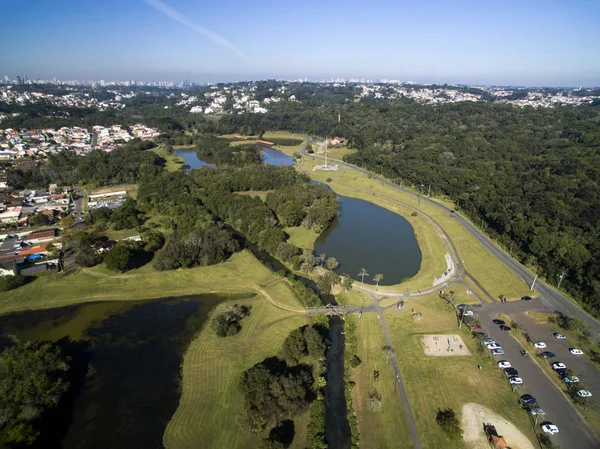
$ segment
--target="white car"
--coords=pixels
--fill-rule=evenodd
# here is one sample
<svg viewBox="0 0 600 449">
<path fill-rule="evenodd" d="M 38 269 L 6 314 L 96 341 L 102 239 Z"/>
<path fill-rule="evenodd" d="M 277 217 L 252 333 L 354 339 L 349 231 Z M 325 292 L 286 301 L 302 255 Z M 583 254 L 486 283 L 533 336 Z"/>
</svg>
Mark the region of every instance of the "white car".
<svg viewBox="0 0 600 449">
<path fill-rule="evenodd" d="M 582 355 L 585 353 L 581 350 L 576 348 L 571 348 L 570 351 L 571 354 L 576 355 Z"/>
<path fill-rule="evenodd" d="M 498 367 L 503 369 L 507 368 L 511 368 L 512 366 L 510 362 L 503 360 L 505 361 L 502 361 L 498 362 Z"/>
<path fill-rule="evenodd" d="M 579 383 L 580 380 L 579 379 L 577 376 L 569 376 L 571 377 L 566 376 L 562 378 L 565 383 Z"/>
<path fill-rule="evenodd" d="M 487 345 L 491 344 L 495 344 L 495 340 L 491 339 L 487 339 L 482 342 Z"/>
<path fill-rule="evenodd" d="M 556 339 L 566 339 L 568 338 L 564 335 L 560 333 L 555 333 L 553 334 Z"/>
<path fill-rule="evenodd" d="M 581 397 L 591 397 L 592 395 L 592 393 L 587 390 L 577 390 L 577 395 Z"/>
<path fill-rule="evenodd" d="M 547 345 L 543 342 L 537 342 L 533 344 L 536 349 L 543 349 L 547 347 Z"/>
<path fill-rule="evenodd" d="M 473 311 L 469 310 L 463 310 L 462 314 L 464 315 L 462 316 L 467 316 L 471 317 L 475 315 L 474 314 Z"/>
<path fill-rule="evenodd" d="M 558 427 L 555 425 L 551 423 L 546 423 L 541 426 L 543 431 L 550 434 L 555 434 L 559 433 Z"/>
<path fill-rule="evenodd" d="M 487 344 L 487 348 L 491 350 L 493 349 L 497 349 L 501 347 L 498 345 L 494 342 L 494 343 Z"/>
<path fill-rule="evenodd" d="M 552 364 L 552 368 L 555 370 L 565 369 L 567 368 L 565 364 L 561 362 L 557 362 Z"/>
<path fill-rule="evenodd" d="M 510 384 L 515 385 L 522 385 L 523 383 L 523 382 L 522 378 L 518 377 L 510 377 L 509 380 Z"/>
</svg>

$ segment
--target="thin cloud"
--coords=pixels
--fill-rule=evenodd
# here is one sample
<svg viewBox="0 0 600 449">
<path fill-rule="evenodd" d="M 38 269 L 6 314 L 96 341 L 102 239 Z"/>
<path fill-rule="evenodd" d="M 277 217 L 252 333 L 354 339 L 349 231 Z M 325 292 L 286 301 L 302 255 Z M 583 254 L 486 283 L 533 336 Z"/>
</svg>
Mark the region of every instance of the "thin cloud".
<svg viewBox="0 0 600 449">
<path fill-rule="evenodd" d="M 232 51 L 245 61 L 249 60 L 243 52 L 221 36 L 188 20 L 186 17 L 171 7 L 167 5 L 161 0 L 142 0 L 147 4 L 166 15 L 172 19 L 182 24 L 196 32 L 207 37 L 214 42 Z"/>
</svg>

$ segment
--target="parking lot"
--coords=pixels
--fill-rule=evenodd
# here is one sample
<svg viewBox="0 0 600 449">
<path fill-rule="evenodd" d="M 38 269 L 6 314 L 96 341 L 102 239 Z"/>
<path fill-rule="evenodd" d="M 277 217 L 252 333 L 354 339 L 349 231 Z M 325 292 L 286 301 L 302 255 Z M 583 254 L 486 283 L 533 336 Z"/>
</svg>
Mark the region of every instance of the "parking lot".
<svg viewBox="0 0 600 449">
<path fill-rule="evenodd" d="M 504 354 L 493 357 L 498 361 L 507 359 L 517 371 L 524 382 L 515 392 L 515 402 L 522 394 L 530 394 L 536 398 L 538 405 L 544 409 L 545 414 L 539 418 L 536 427 L 536 433 L 541 432 L 540 423 L 549 421 L 558 426 L 560 432 L 550 438 L 562 448 L 595 449 L 600 448 L 600 443 L 564 392 L 557 387 L 547 373 L 533 360 L 534 353 L 528 356 L 521 355 L 522 346 L 509 332 L 503 331 L 492 322 L 501 313 L 508 314 L 538 340 L 544 341 L 548 346 L 545 350 L 556 353 L 556 361 L 562 361 L 581 378 L 590 389 L 595 385 L 600 385 L 596 368 L 583 357 L 577 357 L 570 354 L 568 341 L 556 340 L 552 335 L 552 328 L 536 322 L 525 316 L 524 312 L 538 306 L 538 299 L 528 302 L 500 303 L 489 305 L 475 312 L 482 325 L 482 331 L 486 333 L 502 347 Z M 533 347 L 527 347 L 527 351 L 534 352 Z M 599 391 L 593 399 L 598 400 Z"/>
</svg>

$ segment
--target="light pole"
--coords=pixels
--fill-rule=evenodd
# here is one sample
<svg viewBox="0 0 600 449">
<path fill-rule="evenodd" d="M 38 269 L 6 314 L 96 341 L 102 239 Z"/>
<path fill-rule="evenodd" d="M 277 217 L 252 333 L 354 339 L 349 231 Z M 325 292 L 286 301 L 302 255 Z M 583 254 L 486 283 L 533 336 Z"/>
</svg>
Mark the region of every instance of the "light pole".
<svg viewBox="0 0 600 449">
<path fill-rule="evenodd" d="M 564 269 L 562 273 L 559 277 L 558 275 L 559 278 L 559 281 L 557 287 L 558 288 L 560 288 L 561 283 L 565 274 L 565 273 Z"/>
</svg>

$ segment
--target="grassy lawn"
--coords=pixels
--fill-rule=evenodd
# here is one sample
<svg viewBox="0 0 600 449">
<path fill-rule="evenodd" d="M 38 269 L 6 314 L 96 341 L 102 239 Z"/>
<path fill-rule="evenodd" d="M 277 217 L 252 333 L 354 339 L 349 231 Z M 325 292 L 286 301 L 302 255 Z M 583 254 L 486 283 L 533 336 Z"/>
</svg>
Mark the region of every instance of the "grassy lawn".
<svg viewBox="0 0 600 449">
<path fill-rule="evenodd" d="M 241 195 L 245 195 L 253 197 L 257 197 L 261 199 L 261 201 L 265 201 L 268 194 L 268 193 L 273 192 L 269 190 L 263 191 L 256 191 L 235 192 L 235 194 Z"/>
<path fill-rule="evenodd" d="M 312 230 L 307 229 L 302 226 L 296 227 L 288 227 L 284 229 L 289 236 L 289 241 L 295 245 L 302 249 L 307 249 L 314 250 L 314 244 L 319 235 L 319 234 Z"/>
<path fill-rule="evenodd" d="M 354 409 L 357 415 L 360 434 L 360 446 L 367 448 L 413 448 L 412 441 L 401 402 L 399 396 L 391 363 L 385 360 L 383 348 L 386 344 L 377 315 L 373 313 L 363 314 L 361 320 L 356 329 L 358 348 L 357 354 L 362 362 L 354 371 L 351 378 L 356 384 L 352 394 Z M 367 406 L 368 396 L 375 390 L 382 396 L 382 408 L 377 411 L 370 411 Z M 375 382 L 374 371 L 379 371 L 379 379 Z"/>
<path fill-rule="evenodd" d="M 339 304 L 346 305 L 364 305 L 368 306 L 371 301 L 369 297 L 364 293 L 359 292 L 354 289 L 349 290 L 351 291 L 343 291 L 336 295 L 336 299 Z M 363 298 L 363 300 L 360 299 Z"/>
<path fill-rule="evenodd" d="M 465 328 L 458 330 L 453 310 L 436 296 L 424 298 L 406 301 L 407 305 L 403 311 L 391 310 L 386 311 L 385 315 L 405 386 L 422 443 L 424 448 L 464 447 L 463 444 L 451 442 L 435 423 L 436 412 L 438 408 L 450 408 L 460 415 L 463 404 L 470 402 L 481 404 L 495 411 L 513 423 L 534 443 L 535 436 L 526 413 L 517 405 L 518 393 L 513 393 L 495 362 L 486 351 L 482 352 L 478 348 L 478 343 Z M 428 357 L 424 355 L 420 336 L 426 333 L 459 334 L 472 354 L 471 356 L 443 357 Z M 416 322 L 410 313 L 411 307 L 424 315 Z"/>
<path fill-rule="evenodd" d="M 16 290 L 0 293 L 0 314 L 30 309 L 44 309 L 101 300 L 135 300 L 205 293 L 233 293 L 258 292 L 268 295 L 273 302 L 284 308 L 290 308 L 285 295 L 280 296 L 269 292 L 284 289 L 287 282 L 271 272 L 264 266 L 247 250 L 234 254 L 227 262 L 212 266 L 161 272 L 154 270 L 151 263 L 137 269 L 121 274 L 110 271 L 103 264 L 89 269 L 81 269 L 65 275 L 47 276 L 40 278 Z"/>
<path fill-rule="evenodd" d="M 367 200 L 386 208 L 385 200 L 382 195 L 401 201 L 418 208 L 428 214 L 442 226 L 454 243 L 463 261 L 465 267 L 490 293 L 496 299 L 501 293 L 509 299 L 518 299 L 529 292 L 527 284 L 512 272 L 498 260 L 449 214 L 434 206 L 421 202 L 419 207 L 417 199 L 352 170 L 344 170 L 326 173 L 312 171 L 312 166 L 322 161 L 306 158 L 304 164 L 304 168 L 311 178 L 323 182 L 328 178 L 333 179 L 329 184 L 332 189 L 341 194 Z M 428 254 L 422 243 L 423 239 L 419 241 L 424 255 Z M 452 207 L 452 203 L 442 200 L 437 200 L 446 205 Z M 410 219 L 410 214 L 400 212 L 405 218 Z M 392 205 L 396 202 L 388 200 Z"/>
<path fill-rule="evenodd" d="M 163 147 L 156 147 L 150 150 L 166 160 L 166 165 L 165 167 L 167 171 L 173 172 L 179 170 L 184 163 L 184 159 L 180 157 L 173 154 L 171 155 L 168 154 Z"/>
<path fill-rule="evenodd" d="M 292 330 L 308 323 L 308 318 L 275 308 L 263 297 L 259 296 L 254 299 L 235 302 L 252 306 L 251 315 L 243 320 L 241 332 L 236 336 L 224 338 L 217 337 L 210 325 L 206 324 L 199 336 L 192 342 L 184 358 L 182 392 L 179 407 L 167 427 L 163 440 L 166 448 L 241 448 L 258 447 L 261 438 L 268 436 L 268 430 L 262 434 L 251 434 L 238 425 L 238 419 L 243 407 L 243 397 L 238 388 L 238 382 L 242 372 L 267 357 L 275 355 L 280 351 L 283 341 Z M 309 420 L 309 413 L 295 419 L 296 436 L 292 448 L 304 448 L 305 430 Z M 220 305 L 215 314 L 227 305 L 232 305 L 235 301 L 229 301 Z M 293 302 L 294 298 L 289 296 L 288 301 Z"/>
<path fill-rule="evenodd" d="M 120 230 L 106 230 L 101 233 L 105 235 L 111 240 L 120 240 L 128 237 L 135 236 L 140 234 L 139 230 L 135 229 L 124 229 Z"/>
</svg>

